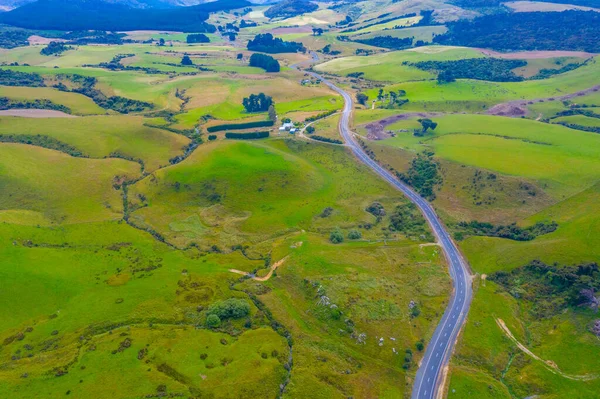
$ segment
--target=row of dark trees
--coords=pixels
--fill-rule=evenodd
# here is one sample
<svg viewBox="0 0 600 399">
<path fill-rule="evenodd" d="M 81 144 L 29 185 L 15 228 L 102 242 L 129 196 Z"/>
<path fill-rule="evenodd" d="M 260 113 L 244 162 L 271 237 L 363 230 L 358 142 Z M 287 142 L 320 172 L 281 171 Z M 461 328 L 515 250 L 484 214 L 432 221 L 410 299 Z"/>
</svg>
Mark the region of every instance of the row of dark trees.
<svg viewBox="0 0 600 399">
<path fill-rule="evenodd" d="M 278 61 L 272 57 L 268 55 L 259 53 L 254 53 L 250 58 L 249 65 L 253 67 L 258 67 L 263 69 L 267 72 L 280 72 L 280 65 Z"/>
<path fill-rule="evenodd" d="M 270 32 L 265 34 L 259 34 L 255 36 L 255 38 L 249 41 L 247 46 L 248 50 L 272 54 L 275 53 L 288 53 L 305 52 L 306 49 L 302 43 L 286 41 L 280 38 L 275 38 Z"/>
</svg>

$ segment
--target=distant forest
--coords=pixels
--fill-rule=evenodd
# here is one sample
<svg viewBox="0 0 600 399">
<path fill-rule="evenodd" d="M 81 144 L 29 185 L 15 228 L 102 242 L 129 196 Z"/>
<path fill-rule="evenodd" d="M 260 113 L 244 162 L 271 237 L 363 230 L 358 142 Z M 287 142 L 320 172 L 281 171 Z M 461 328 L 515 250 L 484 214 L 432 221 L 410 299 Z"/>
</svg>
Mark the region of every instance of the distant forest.
<svg viewBox="0 0 600 399">
<path fill-rule="evenodd" d="M 433 41 L 438 44 L 488 48 L 503 51 L 530 50 L 575 50 L 591 52 L 600 52 L 600 12 L 566 11 L 564 12 L 541 12 L 489 15 L 470 21 L 459 21 L 448 24 L 448 32 L 443 35 L 435 36 Z"/>
<path fill-rule="evenodd" d="M 79 30 L 93 29 L 97 30 L 120 31 L 149 29 L 156 30 L 169 30 L 189 32 L 214 32 L 216 28 L 206 22 L 210 12 L 240 8 L 250 5 L 246 0 L 224 0 L 188 7 L 178 7 L 167 9 L 136 9 L 121 5 L 97 0 L 85 0 L 76 2 L 69 0 L 40 0 L 9 12 L 0 14 L 0 22 L 10 25 L 30 29 Z"/>
<path fill-rule="evenodd" d="M 309 1 L 303 0 L 284 0 L 275 4 L 265 11 L 264 15 L 269 18 L 279 18 L 277 17 L 287 18 L 312 12 L 318 9 L 318 5 Z"/>
<path fill-rule="evenodd" d="M 273 54 L 276 53 L 286 53 L 305 52 L 306 50 L 302 43 L 289 41 L 285 41 L 280 38 L 275 38 L 269 33 L 256 35 L 254 39 L 250 40 L 247 45 L 248 50 Z"/>
</svg>

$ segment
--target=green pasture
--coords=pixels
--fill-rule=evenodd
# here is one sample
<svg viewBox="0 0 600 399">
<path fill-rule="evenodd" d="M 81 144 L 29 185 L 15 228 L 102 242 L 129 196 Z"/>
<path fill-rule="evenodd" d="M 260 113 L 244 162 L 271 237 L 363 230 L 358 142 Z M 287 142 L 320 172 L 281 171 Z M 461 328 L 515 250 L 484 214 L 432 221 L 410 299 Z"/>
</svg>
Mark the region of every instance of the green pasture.
<svg viewBox="0 0 600 399">
<path fill-rule="evenodd" d="M 120 192 L 113 188 L 113 184 L 120 179 L 130 179 L 139 176 L 141 167 L 136 163 L 120 159 L 97 159 L 75 158 L 57 151 L 22 144 L 2 143 L 0 147 L 0 183 L 2 187 L 0 191 L 0 208 L 4 211 L 35 211 L 54 223 L 70 223 L 120 219 L 122 215 L 122 201 Z"/>
<path fill-rule="evenodd" d="M 403 107 L 407 109 L 434 111 L 458 111 L 466 109 L 471 112 L 484 111 L 492 105 L 506 101 L 545 98 L 549 99 L 587 89 L 593 86 L 593 77 L 600 71 L 599 62 L 595 59 L 585 65 L 575 70 L 546 79 L 520 82 L 491 82 L 461 79 L 451 83 L 441 85 L 432 80 L 402 83 L 386 87 L 385 91 L 402 89 L 407 92 L 407 97 L 411 102 Z M 366 91 L 370 98 L 377 98 L 377 88 Z"/>
<path fill-rule="evenodd" d="M 597 134 L 575 130 L 560 126 L 523 119 L 480 115 L 456 115 L 432 116 L 438 124 L 437 130 L 422 137 L 415 137 L 411 132 L 420 125 L 415 118 L 388 126 L 389 130 L 404 129 L 409 131 L 398 133 L 395 138 L 386 139 L 383 143 L 395 146 L 417 150 L 422 148 L 423 144 L 435 150 L 437 156 L 457 163 L 490 170 L 511 176 L 523 177 L 535 180 L 556 199 L 563 199 L 593 185 L 600 178 L 599 149 L 600 138 Z"/>
<path fill-rule="evenodd" d="M 49 136 L 73 146 L 91 158 L 101 158 L 108 157 L 117 152 L 121 156 L 142 160 L 145 166 L 145 170 L 149 172 L 169 164 L 169 159 L 181 154 L 184 148 L 189 142 L 189 138 L 163 130 L 144 126 L 145 119 L 137 116 L 97 116 L 65 119 L 61 118 L 54 118 L 44 119 L 42 124 L 39 119 L 14 117 L 0 117 L 0 135 L 13 134 L 42 135 Z"/>
<path fill-rule="evenodd" d="M 588 127 L 600 127 L 600 118 L 589 117 L 582 115 L 574 115 L 570 116 L 560 117 L 552 120 L 553 123 L 562 123 L 573 124 Z"/>
<path fill-rule="evenodd" d="M 319 71 L 341 75 L 356 72 L 364 72 L 364 77 L 373 80 L 395 82 L 404 82 L 435 79 L 435 74 L 402 64 L 404 62 L 415 62 L 431 60 L 440 61 L 483 57 L 482 53 L 474 49 L 437 46 L 430 46 L 415 49 L 382 53 L 367 57 L 359 56 L 354 56 L 335 59 L 316 66 L 315 69 Z"/>
<path fill-rule="evenodd" d="M 352 37 L 353 40 L 358 39 L 369 39 L 377 37 L 389 36 L 401 39 L 406 38 L 413 37 L 415 42 L 420 40 L 428 43 L 432 42 L 433 36 L 444 34 L 447 30 L 446 26 L 441 25 L 436 26 L 427 26 L 409 27 L 401 29 L 390 29 L 361 34 Z M 355 34 L 356 32 L 351 33 Z"/>
<path fill-rule="evenodd" d="M 52 88 L 44 87 L 29 87 L 7 86 L 0 86 L 0 97 L 7 97 L 14 100 L 20 100 L 33 101 L 37 99 L 46 99 L 58 104 L 66 106 L 71 110 L 73 114 L 86 115 L 100 114 L 107 113 L 104 109 L 95 104 L 90 98 L 77 93 L 62 92 Z"/>
</svg>

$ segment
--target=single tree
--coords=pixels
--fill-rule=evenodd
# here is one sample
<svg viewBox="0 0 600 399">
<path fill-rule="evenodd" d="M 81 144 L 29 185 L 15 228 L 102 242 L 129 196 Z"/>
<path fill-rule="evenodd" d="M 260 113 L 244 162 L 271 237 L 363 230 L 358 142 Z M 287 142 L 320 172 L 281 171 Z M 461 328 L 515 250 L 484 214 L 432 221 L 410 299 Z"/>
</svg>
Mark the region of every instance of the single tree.
<svg viewBox="0 0 600 399">
<path fill-rule="evenodd" d="M 165 45 L 165 41 L 164 38 L 160 38 L 159 41 L 159 46 L 163 46 Z"/>
<path fill-rule="evenodd" d="M 268 109 L 268 111 L 269 119 L 274 122 L 277 120 L 277 114 L 274 106 L 271 104 Z"/>
<path fill-rule="evenodd" d="M 362 105 L 366 105 L 367 100 L 368 102 L 368 96 L 364 93 L 360 92 L 356 94 L 356 99 L 358 103 Z"/>
<path fill-rule="evenodd" d="M 189 66 L 194 65 L 191 59 L 188 55 L 184 55 L 181 61 L 181 65 Z"/>
</svg>

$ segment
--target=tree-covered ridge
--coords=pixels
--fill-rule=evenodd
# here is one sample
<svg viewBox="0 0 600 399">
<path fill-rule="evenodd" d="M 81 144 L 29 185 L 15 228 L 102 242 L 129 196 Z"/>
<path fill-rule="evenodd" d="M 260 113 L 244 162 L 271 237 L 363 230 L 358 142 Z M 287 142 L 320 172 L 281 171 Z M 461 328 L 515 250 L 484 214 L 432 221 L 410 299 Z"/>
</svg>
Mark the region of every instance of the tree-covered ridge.
<svg viewBox="0 0 600 399">
<path fill-rule="evenodd" d="M 359 39 L 353 40 L 362 44 L 391 49 L 396 50 L 400 50 L 412 47 L 414 39 L 412 37 L 406 38 L 398 38 L 391 36 L 378 36 L 373 38 L 365 39 Z"/>
<path fill-rule="evenodd" d="M 472 79 L 503 82 L 509 82 L 522 81 L 523 77 L 516 75 L 513 71 L 513 69 L 526 66 L 527 62 L 523 60 L 510 60 L 494 58 L 473 58 L 471 59 L 465 59 L 449 61 L 425 61 L 409 64 L 423 70 L 449 74 L 456 79 Z"/>
<path fill-rule="evenodd" d="M 284 0 L 280 2 L 275 4 L 265 11 L 264 15 L 269 18 L 287 18 L 312 12 L 318 9 L 318 5 L 307 0 Z"/>
<path fill-rule="evenodd" d="M 30 73 L 20 72 L 7 69 L 0 69 L 0 85 L 7 86 L 18 86 L 37 87 L 41 87 L 45 86 L 44 80 L 41 75 Z"/>
<path fill-rule="evenodd" d="M 0 22 L 19 27 L 34 29 L 76 30 L 87 30 L 91 29 L 117 31 L 153 29 L 169 30 L 189 32 L 214 32 L 217 28 L 205 22 L 208 18 L 210 12 L 244 7 L 250 4 L 244 0 L 222 0 L 190 7 L 176 7 L 164 9 L 146 9 L 132 8 L 121 4 L 100 0 L 80 0 L 76 2 L 69 0 L 40 0 L 9 12 L 0 14 Z"/>
<path fill-rule="evenodd" d="M 438 44 L 488 48 L 503 51 L 530 50 L 563 50 L 595 52 L 600 52 L 600 13 L 595 12 L 569 11 L 562 12 L 540 12 L 488 15 L 472 20 L 462 20 L 448 24 L 448 32 L 443 35 L 435 36 L 433 41 Z"/>
<path fill-rule="evenodd" d="M 574 266 L 564 266 L 556 264 L 551 265 L 535 260 L 525 266 L 515 269 L 510 272 L 498 271 L 487 277 L 501 286 L 515 298 L 528 301 L 531 305 L 530 311 L 534 317 L 551 317 L 569 307 L 586 306 L 598 309 L 598 300 L 595 293 L 600 289 L 600 270 L 596 263 L 583 264 Z"/>
<path fill-rule="evenodd" d="M 247 46 L 248 50 L 266 53 L 288 53 L 305 52 L 306 49 L 302 43 L 286 41 L 280 38 L 275 38 L 270 32 L 265 34 L 259 34 L 255 36 L 255 38 L 249 41 Z"/>
<path fill-rule="evenodd" d="M 57 104 L 47 99 L 23 100 L 15 100 L 5 97 L 0 97 L 0 110 L 17 109 L 44 109 L 60 111 L 66 113 L 70 114 L 71 110 L 67 107 L 61 104 Z"/>
</svg>

